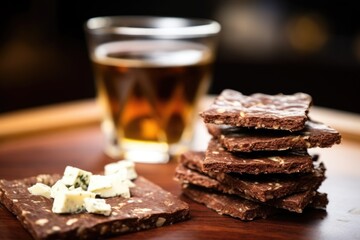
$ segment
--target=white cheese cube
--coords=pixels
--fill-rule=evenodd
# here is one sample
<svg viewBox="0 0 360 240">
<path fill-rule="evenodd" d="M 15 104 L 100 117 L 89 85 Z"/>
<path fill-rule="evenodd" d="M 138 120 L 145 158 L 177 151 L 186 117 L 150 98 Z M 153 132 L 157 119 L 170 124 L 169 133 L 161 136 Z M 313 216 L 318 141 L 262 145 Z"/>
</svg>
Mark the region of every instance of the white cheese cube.
<svg viewBox="0 0 360 240">
<path fill-rule="evenodd" d="M 62 193 L 68 191 L 68 189 L 64 183 L 60 180 L 58 180 L 51 188 L 50 193 L 50 197 L 55 198 L 57 194 Z"/>
<path fill-rule="evenodd" d="M 95 198 L 95 194 L 92 193 L 87 191 L 68 191 L 56 195 L 53 205 L 52 210 L 55 213 L 75 213 L 83 211 L 85 209 L 84 204 L 84 199 L 87 198 Z"/>
<path fill-rule="evenodd" d="M 137 176 L 137 174 L 135 168 L 135 164 L 133 161 L 127 160 L 120 160 L 120 161 L 113 163 L 112 163 L 105 165 L 104 169 L 104 173 L 105 175 L 109 175 L 117 173 L 122 173 L 126 174 L 126 178 L 131 179 L 131 180 L 136 178 Z M 126 170 L 124 173 L 124 169 Z"/>
<path fill-rule="evenodd" d="M 41 183 L 37 183 L 28 188 L 28 190 L 29 192 L 34 195 L 38 195 L 43 196 L 47 198 L 50 198 L 51 192 L 51 187 L 45 184 Z"/>
<path fill-rule="evenodd" d="M 108 176 L 98 175 L 92 175 L 90 178 L 90 180 L 89 185 L 87 190 L 90 191 L 92 191 L 104 189 L 108 189 L 112 187 L 112 180 Z"/>
<path fill-rule="evenodd" d="M 92 191 L 101 197 L 105 198 L 117 196 L 121 196 L 125 198 L 129 198 L 130 197 L 129 184 L 129 180 L 127 179 L 123 179 L 123 176 L 122 176 L 118 174 L 115 174 L 106 176 L 107 177 L 111 180 L 111 188 L 105 188 Z"/>
<path fill-rule="evenodd" d="M 90 177 L 92 174 L 92 173 L 75 167 L 69 166 L 68 165 L 65 169 L 62 179 L 63 183 L 69 187 L 72 186 L 76 187 L 74 188 L 80 187 L 84 190 L 86 190 L 88 186 L 90 178 Z"/>
<path fill-rule="evenodd" d="M 101 214 L 107 216 L 109 216 L 111 213 L 111 205 L 106 203 L 105 199 L 87 198 L 84 199 L 84 204 L 86 211 L 90 213 Z"/>
</svg>

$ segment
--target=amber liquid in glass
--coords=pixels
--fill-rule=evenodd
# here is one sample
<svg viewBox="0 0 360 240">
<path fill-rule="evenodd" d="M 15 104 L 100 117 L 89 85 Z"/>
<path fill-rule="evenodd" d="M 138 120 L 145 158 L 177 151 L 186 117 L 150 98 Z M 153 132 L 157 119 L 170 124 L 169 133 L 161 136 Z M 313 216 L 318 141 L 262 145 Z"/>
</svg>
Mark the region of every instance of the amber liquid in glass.
<svg viewBox="0 0 360 240">
<path fill-rule="evenodd" d="M 115 133 L 117 143 L 128 159 L 125 152 L 136 151 L 136 157 L 150 157 L 146 152 L 153 151 L 168 152 L 172 145 L 185 145 L 191 142 L 193 122 L 197 109 L 197 104 L 200 97 L 206 93 L 210 84 L 211 58 L 208 49 L 203 45 L 187 42 L 164 40 L 144 40 L 140 41 L 122 41 L 103 44 L 96 49 L 93 58 L 99 100 L 105 111 L 105 120 Z"/>
</svg>

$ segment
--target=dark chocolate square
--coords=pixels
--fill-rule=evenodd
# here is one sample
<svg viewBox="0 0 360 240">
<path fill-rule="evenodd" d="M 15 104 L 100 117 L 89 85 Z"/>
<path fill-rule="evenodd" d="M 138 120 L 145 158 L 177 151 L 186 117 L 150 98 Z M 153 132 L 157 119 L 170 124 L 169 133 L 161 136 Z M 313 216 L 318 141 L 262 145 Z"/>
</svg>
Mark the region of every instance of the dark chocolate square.
<svg viewBox="0 0 360 240">
<path fill-rule="evenodd" d="M 212 179 L 211 182 L 209 179 L 200 177 L 196 178 L 197 184 L 209 188 L 215 188 L 219 187 L 219 184 L 223 184 L 231 188 L 232 193 L 254 201 L 266 202 L 270 200 L 290 195 L 294 193 L 317 189 L 325 179 L 325 167 L 323 163 L 315 163 L 313 169 L 310 173 L 302 174 L 272 174 L 260 176 L 258 175 L 248 175 L 229 173 L 204 172 L 203 170 L 204 152 L 189 151 L 181 155 L 180 162 L 184 167 L 195 171 Z M 187 173 L 192 174 L 192 171 Z"/>
<path fill-rule="evenodd" d="M 203 204 L 210 209 L 215 211 L 221 215 L 227 215 L 245 221 L 249 221 L 261 218 L 267 218 L 272 215 L 279 214 L 284 212 L 284 210 L 277 208 L 264 204 L 253 202 L 234 195 L 230 195 L 217 192 L 189 184 L 185 184 L 183 187 L 183 193 L 189 198 L 199 203 Z M 314 208 L 318 208 L 325 209 L 328 201 L 327 195 L 322 193 L 316 192 L 312 202 L 307 207 Z M 314 202 L 317 205 L 313 205 Z"/>
<path fill-rule="evenodd" d="M 225 89 L 216 98 L 210 107 L 204 111 L 200 113 L 200 115 L 205 123 L 222 124 L 241 127 L 248 127 L 280 130 L 297 131 L 303 129 L 308 118 L 308 113 L 309 109 L 312 104 L 312 97 L 309 95 L 301 92 L 290 95 L 279 94 L 275 95 L 269 95 L 261 93 L 257 93 L 247 96 L 235 90 Z"/>
<path fill-rule="evenodd" d="M 245 153 L 227 151 L 217 140 L 213 138 L 209 142 L 205 155 L 203 166 L 204 171 L 211 172 L 233 172 L 245 174 L 266 174 L 279 173 L 286 174 L 310 172 L 313 168 L 312 158 L 306 150 L 296 151 L 268 151 Z"/>
<path fill-rule="evenodd" d="M 235 195 L 242 197 L 242 198 L 258 202 L 258 201 L 248 197 L 247 191 L 240 192 L 238 189 L 231 186 L 220 182 L 210 177 L 195 171 L 187 168 L 180 164 L 176 167 L 175 178 L 183 184 L 187 184 L 188 183 L 202 187 L 215 190 L 223 193 Z M 318 184 L 313 184 L 309 190 L 301 192 L 294 193 L 281 198 L 272 199 L 264 203 L 274 207 L 280 208 L 299 213 L 302 213 L 305 207 L 310 203 L 316 192 L 319 186 Z"/>
<path fill-rule="evenodd" d="M 304 129 L 300 131 L 292 132 L 277 130 L 253 129 L 223 125 L 209 124 L 206 125 L 208 131 L 212 136 L 217 138 L 220 143 L 229 151 L 251 152 L 254 151 L 270 151 L 294 149 L 302 149 L 318 147 L 323 148 L 330 147 L 341 142 L 341 136 L 339 132 L 332 128 L 322 123 L 313 121 L 307 121 Z"/>
<path fill-rule="evenodd" d="M 221 215 L 227 215 L 245 221 L 249 221 L 261 218 L 265 219 L 266 218 L 279 212 L 279 209 L 264 204 L 260 204 L 237 196 L 219 193 L 219 192 L 210 191 L 207 189 L 202 188 L 192 185 L 183 185 L 183 193 L 189 198 L 199 203 L 203 204 L 210 209 L 215 211 Z"/>
</svg>

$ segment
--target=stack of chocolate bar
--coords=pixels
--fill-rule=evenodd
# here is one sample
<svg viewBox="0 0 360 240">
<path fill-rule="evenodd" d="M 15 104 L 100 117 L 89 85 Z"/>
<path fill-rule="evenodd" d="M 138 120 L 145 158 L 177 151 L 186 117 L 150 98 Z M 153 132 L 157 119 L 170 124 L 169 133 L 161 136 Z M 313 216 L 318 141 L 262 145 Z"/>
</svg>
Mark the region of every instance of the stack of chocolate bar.
<svg viewBox="0 0 360 240">
<path fill-rule="evenodd" d="M 195 201 L 203 204 L 221 214 L 227 215 L 247 221 L 259 218 L 264 218 L 283 211 L 302 213 L 306 207 L 321 208 L 326 208 L 328 201 L 327 194 L 317 191 L 325 178 L 325 163 L 317 161 L 318 156 L 311 156 L 307 149 L 316 147 L 328 148 L 341 142 L 341 136 L 338 131 L 320 122 L 316 122 L 307 117 L 312 104 L 312 97 L 304 93 L 270 95 L 258 93 L 247 96 L 233 90 L 227 89 L 217 96 L 209 109 L 199 113 L 212 137 L 205 152 L 190 151 L 181 155 L 179 163 L 176 169 L 175 178 L 181 183 L 184 194 Z"/>
</svg>

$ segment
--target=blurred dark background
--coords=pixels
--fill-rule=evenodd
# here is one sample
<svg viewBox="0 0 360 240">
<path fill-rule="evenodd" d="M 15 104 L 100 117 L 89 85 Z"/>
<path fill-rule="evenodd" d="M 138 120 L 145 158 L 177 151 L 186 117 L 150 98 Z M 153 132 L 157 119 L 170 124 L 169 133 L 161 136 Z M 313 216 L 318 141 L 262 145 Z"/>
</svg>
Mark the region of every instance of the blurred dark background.
<svg viewBox="0 0 360 240">
<path fill-rule="evenodd" d="M 83 31 L 83 24 L 90 17 L 109 15 L 153 15 L 207 18 L 215 19 L 222 24 L 222 32 L 214 72 L 213 83 L 209 93 L 216 94 L 225 88 L 233 88 L 246 94 L 261 92 L 272 94 L 281 93 L 307 92 L 313 96 L 315 105 L 360 113 L 360 9 L 355 5 L 356 1 L 280 1 L 198 0 L 194 1 L 186 0 L 161 1 L 157 0 L 116 1 L 22 0 L 1 1 L 0 15 L 0 113 L 57 103 L 94 97 L 95 91 Z"/>
</svg>

